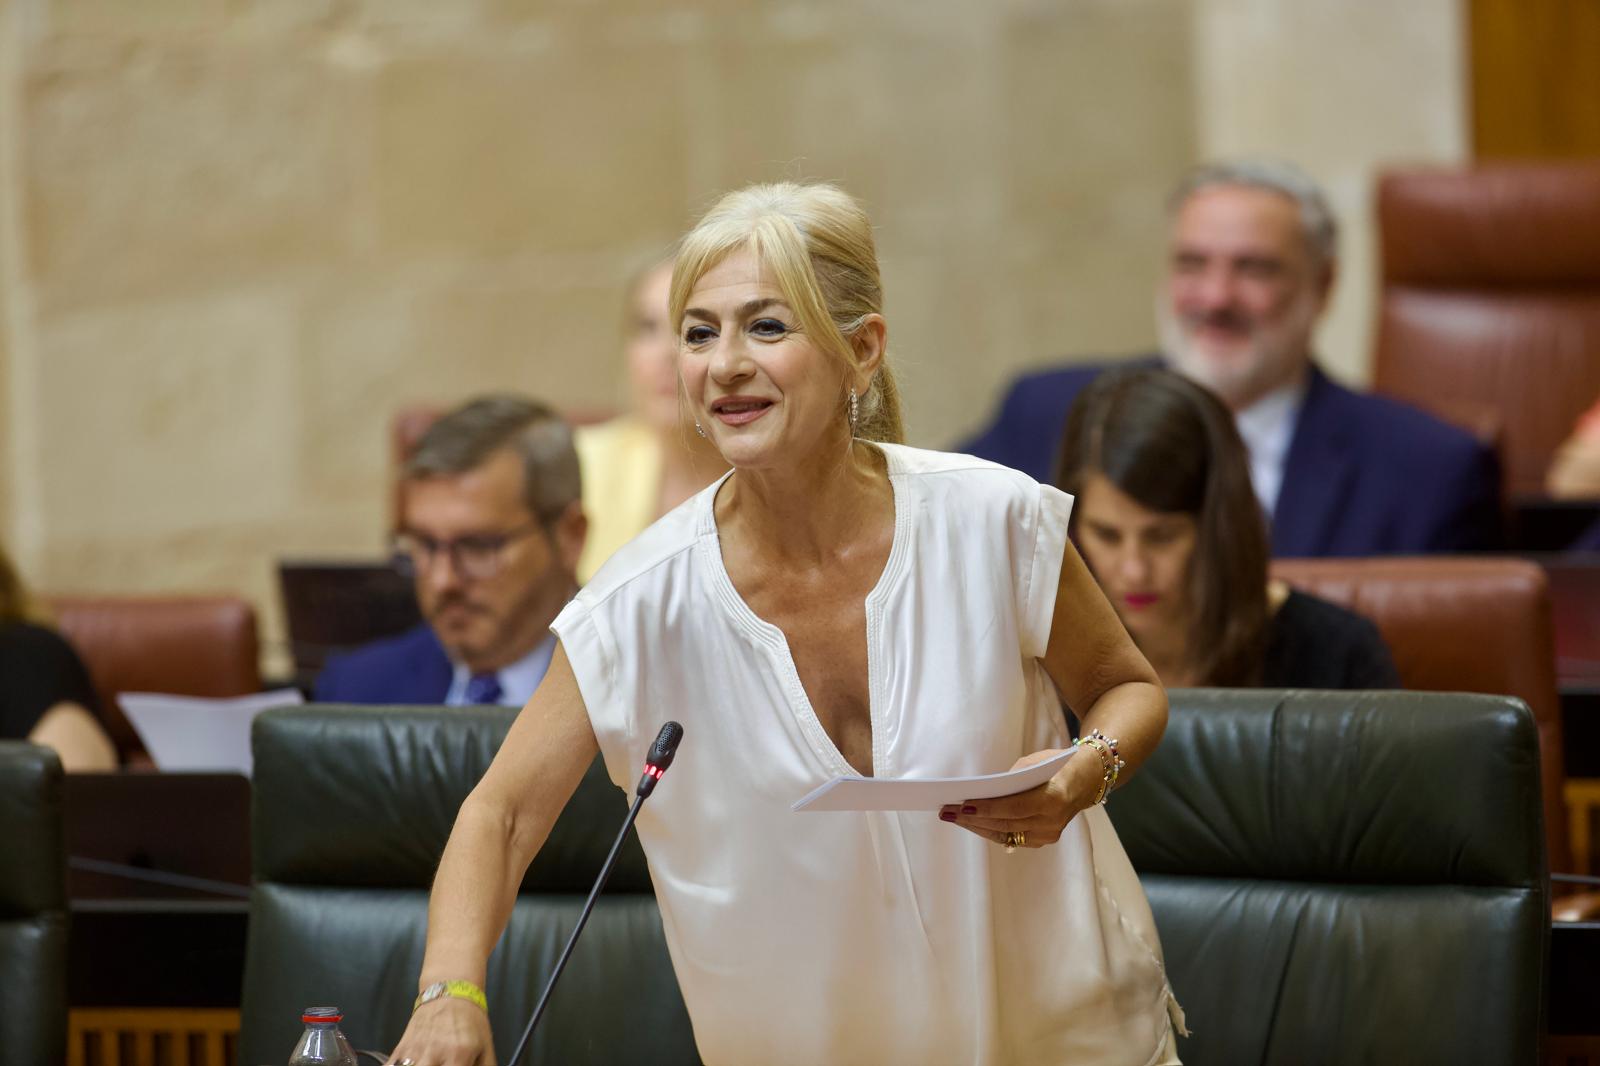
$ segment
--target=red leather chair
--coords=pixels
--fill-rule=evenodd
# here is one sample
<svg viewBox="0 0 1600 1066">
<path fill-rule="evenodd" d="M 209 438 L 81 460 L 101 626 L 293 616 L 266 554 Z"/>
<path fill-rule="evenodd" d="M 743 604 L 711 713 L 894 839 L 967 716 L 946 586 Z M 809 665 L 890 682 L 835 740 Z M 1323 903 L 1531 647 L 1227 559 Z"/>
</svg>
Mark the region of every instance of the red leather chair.
<svg viewBox="0 0 1600 1066">
<path fill-rule="evenodd" d="M 1600 162 L 1492 163 L 1465 169 L 1396 170 L 1379 176 L 1377 195 L 1382 277 L 1374 359 L 1374 387 L 1482 434 L 1485 423 L 1498 421 L 1506 488 L 1513 494 L 1541 494 L 1550 459 L 1581 413 L 1600 396 Z"/>
<path fill-rule="evenodd" d="M 101 718 L 124 764 L 149 764 L 149 756 L 115 699 L 119 692 L 146 691 L 205 697 L 231 697 L 260 691 L 258 634 L 254 609 L 249 602 L 233 596 L 169 597 L 46 596 L 45 601 L 61 631 L 86 662 L 101 704 Z"/>
<path fill-rule="evenodd" d="M 1403 685 L 1408 689 L 1488 693 L 1519 697 L 1531 707 L 1540 733 L 1542 787 L 1551 870 L 1573 871 L 1563 790 L 1565 780 L 1559 696 L 1556 681 L 1550 601 L 1545 572 L 1535 564 L 1519 559 L 1460 557 L 1385 557 L 1357 559 L 1285 559 L 1272 562 L 1272 575 L 1293 586 L 1356 611 L 1376 623 L 1392 651 Z"/>
</svg>

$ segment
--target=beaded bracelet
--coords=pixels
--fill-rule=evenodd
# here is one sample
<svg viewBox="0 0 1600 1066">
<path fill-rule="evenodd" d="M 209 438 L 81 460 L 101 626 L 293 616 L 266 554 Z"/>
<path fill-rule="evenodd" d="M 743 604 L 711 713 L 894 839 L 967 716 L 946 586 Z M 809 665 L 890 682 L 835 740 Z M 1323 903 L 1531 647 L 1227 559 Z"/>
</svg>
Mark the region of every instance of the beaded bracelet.
<svg viewBox="0 0 1600 1066">
<path fill-rule="evenodd" d="M 1088 746 L 1094 749 L 1101 762 L 1103 773 L 1101 786 L 1094 802 L 1103 805 L 1126 763 L 1118 754 L 1117 746 L 1119 742 L 1116 738 L 1107 738 L 1099 729 L 1094 729 L 1088 734 L 1073 741 L 1073 747 Z"/>
</svg>

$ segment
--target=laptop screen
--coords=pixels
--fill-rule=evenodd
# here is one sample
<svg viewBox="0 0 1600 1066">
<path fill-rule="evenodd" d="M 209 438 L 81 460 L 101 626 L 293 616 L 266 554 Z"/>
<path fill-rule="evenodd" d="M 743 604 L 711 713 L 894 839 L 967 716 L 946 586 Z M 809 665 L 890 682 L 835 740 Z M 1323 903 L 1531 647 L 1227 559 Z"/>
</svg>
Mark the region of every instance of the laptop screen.
<svg viewBox="0 0 1600 1066">
<path fill-rule="evenodd" d="M 411 628 L 421 621 L 411 580 L 397 571 L 388 561 L 363 562 L 281 560 L 278 565 L 279 584 L 298 683 L 307 688 L 332 655 Z"/>
<path fill-rule="evenodd" d="M 70 774 L 64 776 L 63 815 L 69 866 L 69 895 L 74 899 L 202 899 L 242 897 L 251 880 L 250 783 L 242 774 L 114 772 Z"/>
</svg>

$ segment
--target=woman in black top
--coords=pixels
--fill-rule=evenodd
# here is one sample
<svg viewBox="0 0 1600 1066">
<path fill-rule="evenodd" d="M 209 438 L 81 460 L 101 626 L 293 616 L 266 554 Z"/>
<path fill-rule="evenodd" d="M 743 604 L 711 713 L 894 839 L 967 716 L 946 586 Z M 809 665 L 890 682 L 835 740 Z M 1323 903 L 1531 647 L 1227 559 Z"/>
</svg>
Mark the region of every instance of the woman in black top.
<svg viewBox="0 0 1600 1066">
<path fill-rule="evenodd" d="M 1137 369 L 1104 373 L 1081 393 L 1070 412 L 1059 465 L 1058 484 L 1075 495 L 1074 524 L 1081 551 L 1134 639 L 1167 686 L 1249 686 L 1347 689 L 1399 687 L 1393 660 L 1377 628 L 1366 618 L 1268 577 L 1269 540 L 1264 519 L 1252 486 L 1247 455 L 1229 410 L 1205 389 L 1165 369 Z"/>
<path fill-rule="evenodd" d="M 87 669 L 67 642 L 55 631 L 30 621 L 30 604 L 22 586 L 4 551 L 0 548 L 0 740 L 26 740 L 55 749 L 67 771 L 107 770 L 116 768 L 115 749 L 94 715 L 97 702 Z"/>
</svg>

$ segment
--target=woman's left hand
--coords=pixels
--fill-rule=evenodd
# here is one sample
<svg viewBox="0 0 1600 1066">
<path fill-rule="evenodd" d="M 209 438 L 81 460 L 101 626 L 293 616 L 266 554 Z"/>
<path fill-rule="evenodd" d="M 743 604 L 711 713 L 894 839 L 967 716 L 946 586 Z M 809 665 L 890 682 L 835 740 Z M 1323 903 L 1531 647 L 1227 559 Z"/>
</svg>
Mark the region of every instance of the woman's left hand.
<svg viewBox="0 0 1600 1066">
<path fill-rule="evenodd" d="M 1081 811 L 1092 805 L 1099 791 L 1103 776 L 1102 764 L 1091 753 L 1080 752 L 1066 762 L 1058 773 L 1044 784 L 1014 795 L 947 805 L 940 810 L 940 818 L 1003 846 L 1011 833 L 1017 846 L 1034 848 L 1056 843 L 1067 824 Z M 1012 771 L 1058 756 L 1061 748 L 1032 753 L 1016 761 Z"/>
</svg>

